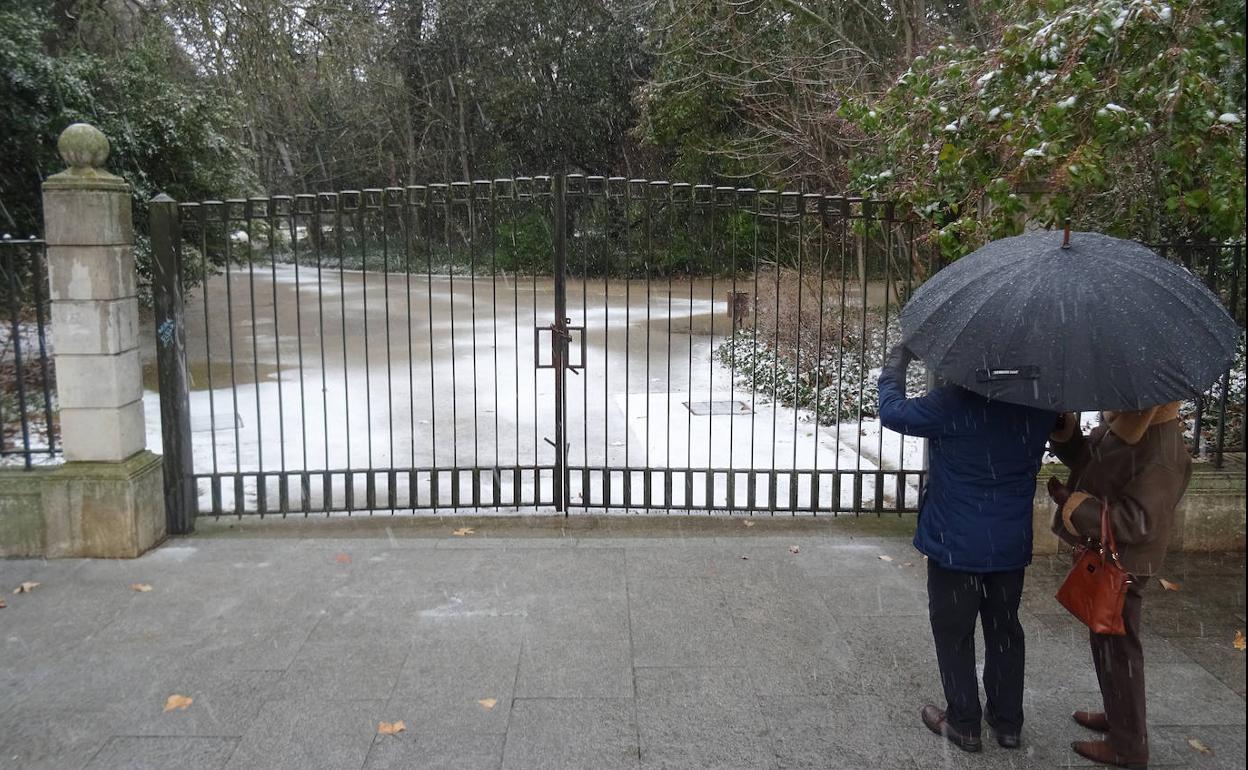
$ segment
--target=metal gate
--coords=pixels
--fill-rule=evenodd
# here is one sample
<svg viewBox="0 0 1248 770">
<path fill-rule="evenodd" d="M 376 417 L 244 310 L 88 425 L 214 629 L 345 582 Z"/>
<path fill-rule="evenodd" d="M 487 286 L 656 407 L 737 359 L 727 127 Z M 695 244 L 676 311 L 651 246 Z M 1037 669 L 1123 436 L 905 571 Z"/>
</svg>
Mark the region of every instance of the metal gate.
<svg viewBox="0 0 1248 770">
<path fill-rule="evenodd" d="M 875 420 L 875 374 L 896 331 L 895 312 L 928 270 L 915 247 L 913 226 L 885 202 L 815 194 L 570 175 L 189 203 L 158 198 L 151 207 L 160 408 L 172 519 L 186 529 L 195 515 L 478 509 L 560 511 L 579 509 L 837 513 L 914 510 L 922 474 L 919 444 L 882 431 Z"/>
</svg>

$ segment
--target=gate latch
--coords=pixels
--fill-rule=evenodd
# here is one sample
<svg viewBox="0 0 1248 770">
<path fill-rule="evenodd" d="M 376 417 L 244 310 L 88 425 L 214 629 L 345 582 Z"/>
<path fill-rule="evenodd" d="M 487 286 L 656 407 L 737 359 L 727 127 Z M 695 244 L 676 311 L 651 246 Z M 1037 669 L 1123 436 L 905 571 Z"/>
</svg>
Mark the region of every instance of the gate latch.
<svg viewBox="0 0 1248 770">
<path fill-rule="evenodd" d="M 559 337 L 563 337 L 570 351 L 573 347 L 573 340 L 578 341 L 575 347 L 579 349 L 579 359 L 573 361 L 570 353 L 566 368 L 578 374 L 585 366 L 587 351 L 586 335 L 584 326 L 565 326 L 563 331 L 552 325 L 535 327 L 534 345 L 535 367 L 539 369 L 554 369 L 554 346 Z M 542 333 L 550 334 L 550 342 L 548 347 L 542 345 Z M 544 363 L 541 353 L 544 348 L 550 350 L 550 359 Z"/>
</svg>

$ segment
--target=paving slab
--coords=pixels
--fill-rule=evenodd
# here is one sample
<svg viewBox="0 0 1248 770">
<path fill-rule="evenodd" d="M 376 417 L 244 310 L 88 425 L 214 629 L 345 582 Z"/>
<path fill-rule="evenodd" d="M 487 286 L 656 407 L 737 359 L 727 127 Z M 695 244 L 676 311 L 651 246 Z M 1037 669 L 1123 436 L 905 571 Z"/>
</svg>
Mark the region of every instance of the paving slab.
<svg viewBox="0 0 1248 770">
<path fill-rule="evenodd" d="M 113 736 L 86 765 L 86 770 L 164 770 L 175 767 L 185 770 L 220 770 L 225 767 L 238 742 L 238 738 L 206 737 Z"/>
<path fill-rule="evenodd" d="M 766 768 L 777 764 L 770 730 L 752 690 L 748 674 L 744 668 L 691 667 L 687 668 L 637 668 L 637 709 L 642 749 L 641 758 L 643 767 L 677 767 Z"/>
<path fill-rule="evenodd" d="M 552 638 L 539 641 L 527 640 L 523 647 L 515 690 L 516 698 L 632 698 L 635 692 L 631 645 L 625 628 L 625 635 L 616 638 L 564 639 Z"/>
<path fill-rule="evenodd" d="M 503 757 L 503 768 L 548 768 L 558 770 L 637 768 L 639 764 L 639 743 L 632 699 L 589 699 L 517 699 L 512 706 Z"/>
<path fill-rule="evenodd" d="M 379 736 L 375 738 L 364 765 L 365 770 L 409 770 L 413 768 L 432 770 L 455 770 L 471 768 L 475 770 L 496 770 L 502 766 L 505 734 L 468 734 L 433 731 L 418 726 L 392 736 Z"/>
<path fill-rule="evenodd" d="M 381 701 L 325 702 L 313 700 L 267 702 L 239 743 L 226 767 L 232 770 L 252 770 L 258 768 L 269 770 L 336 770 L 342 768 L 358 768 L 363 765 L 378 729 L 379 722 L 388 717 Z"/>
</svg>

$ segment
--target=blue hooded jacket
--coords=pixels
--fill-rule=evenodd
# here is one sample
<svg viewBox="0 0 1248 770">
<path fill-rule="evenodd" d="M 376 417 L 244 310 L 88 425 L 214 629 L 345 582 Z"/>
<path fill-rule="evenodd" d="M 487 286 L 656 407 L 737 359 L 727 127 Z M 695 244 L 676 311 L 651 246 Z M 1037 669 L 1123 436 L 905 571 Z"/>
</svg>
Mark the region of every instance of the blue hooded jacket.
<svg viewBox="0 0 1248 770">
<path fill-rule="evenodd" d="M 1031 563 L 1033 506 L 1037 477 L 1048 437 L 1058 417 L 1057 413 L 988 399 L 958 386 L 944 385 L 919 398 L 905 398 L 903 368 L 885 367 L 879 378 L 880 420 L 885 427 L 901 434 L 929 438 L 929 470 L 913 545 L 942 568 L 979 573 L 1019 570 Z"/>
</svg>

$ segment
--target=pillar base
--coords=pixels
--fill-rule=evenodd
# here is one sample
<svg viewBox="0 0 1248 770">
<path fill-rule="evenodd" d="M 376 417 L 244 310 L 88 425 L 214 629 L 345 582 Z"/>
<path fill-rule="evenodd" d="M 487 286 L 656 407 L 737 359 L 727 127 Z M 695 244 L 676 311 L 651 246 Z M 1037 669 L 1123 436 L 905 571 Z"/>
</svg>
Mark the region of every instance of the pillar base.
<svg viewBox="0 0 1248 770">
<path fill-rule="evenodd" d="M 69 462 L 43 477 L 43 509 L 45 528 L 45 552 L 48 557 L 135 558 L 164 540 L 167 531 L 163 489 L 162 457 L 147 451 L 141 451 L 122 462 Z"/>
</svg>

